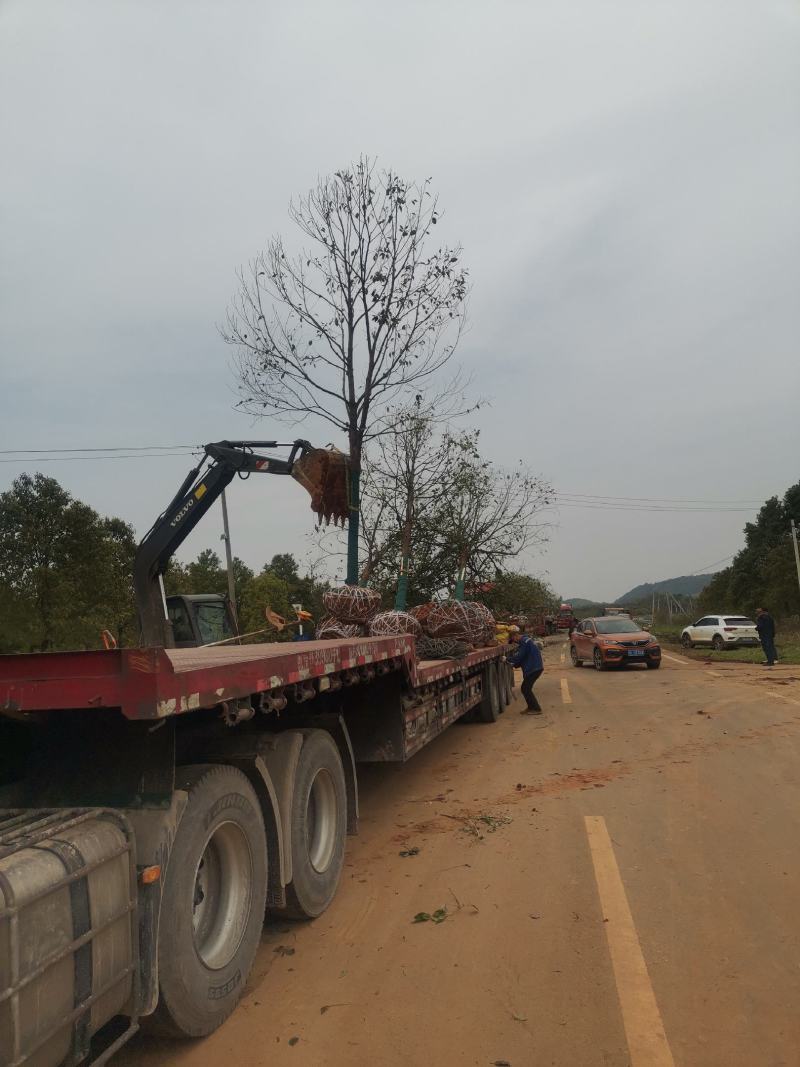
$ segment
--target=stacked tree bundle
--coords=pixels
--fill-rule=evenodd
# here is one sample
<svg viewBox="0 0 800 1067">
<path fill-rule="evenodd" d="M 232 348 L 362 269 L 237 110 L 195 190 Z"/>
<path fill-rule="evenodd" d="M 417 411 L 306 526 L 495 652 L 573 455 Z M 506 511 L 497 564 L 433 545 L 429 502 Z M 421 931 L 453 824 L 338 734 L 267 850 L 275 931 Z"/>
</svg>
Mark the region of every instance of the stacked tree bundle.
<svg viewBox="0 0 800 1067">
<path fill-rule="evenodd" d="M 380 611 L 380 594 L 373 590 L 352 586 L 344 586 L 323 593 L 323 603 L 329 615 L 318 624 L 316 635 L 319 639 L 336 639 L 366 636 L 411 636 L 415 638 L 417 655 L 419 659 L 440 659 L 457 658 L 476 648 L 486 647 L 507 641 L 507 631 L 496 632 L 496 624 L 492 613 L 482 603 L 451 600 L 425 603 L 405 611 L 394 610 Z"/>
<path fill-rule="evenodd" d="M 329 615 L 320 621 L 316 631 L 316 638 L 321 639 L 351 638 L 368 635 L 368 624 L 380 609 L 380 594 L 374 590 L 356 586 L 343 586 L 324 592 L 323 603 Z"/>
<path fill-rule="evenodd" d="M 411 613 L 398 610 L 392 610 L 379 613 L 373 616 L 369 623 L 369 632 L 371 636 L 393 636 L 406 635 L 421 639 L 423 631 L 420 623 Z"/>
<path fill-rule="evenodd" d="M 479 602 L 475 602 L 473 606 L 478 615 L 480 624 L 476 636 L 475 643 L 477 647 L 488 647 L 496 644 L 496 625 L 494 617 L 490 610 L 486 606 Z"/>
<path fill-rule="evenodd" d="M 343 622 L 331 616 L 327 616 L 321 620 L 316 629 L 315 638 L 320 640 L 350 638 L 365 636 L 366 628 L 363 624 Z"/>
<path fill-rule="evenodd" d="M 473 649 L 470 644 L 454 638 L 434 638 L 423 635 L 417 642 L 416 646 L 419 659 L 432 660 L 460 658 Z"/>
<path fill-rule="evenodd" d="M 412 609 L 412 613 L 421 624 L 425 640 L 442 643 L 435 646 L 426 643 L 424 647 L 426 656 L 431 651 L 429 658 L 447 658 L 445 642 L 451 642 L 458 651 L 450 654 L 461 654 L 471 648 L 487 647 L 496 643 L 495 632 L 496 625 L 492 613 L 482 604 L 477 602 L 449 600 L 424 604 Z M 432 655 L 434 647 L 438 654 Z"/>
</svg>

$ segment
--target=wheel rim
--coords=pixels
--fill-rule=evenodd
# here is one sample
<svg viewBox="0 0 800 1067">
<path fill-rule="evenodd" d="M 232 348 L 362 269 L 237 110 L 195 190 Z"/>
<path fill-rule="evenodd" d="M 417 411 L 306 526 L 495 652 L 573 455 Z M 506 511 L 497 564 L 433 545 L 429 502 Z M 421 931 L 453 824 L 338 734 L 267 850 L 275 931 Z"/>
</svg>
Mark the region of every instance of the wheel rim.
<svg viewBox="0 0 800 1067">
<path fill-rule="evenodd" d="M 215 827 L 207 841 L 196 870 L 193 906 L 193 932 L 195 948 L 201 960 L 209 969 L 218 970 L 226 966 L 235 956 L 245 931 L 250 914 L 253 873 L 252 857 L 247 839 L 240 827 L 231 821 Z"/>
<path fill-rule="evenodd" d="M 337 819 L 337 799 L 333 778 L 326 769 L 320 768 L 314 777 L 308 796 L 306 818 L 306 840 L 309 859 L 312 866 L 318 873 L 324 873 L 330 865 L 335 851 Z"/>
<path fill-rule="evenodd" d="M 571 661 L 574 666 L 577 661 L 577 656 L 575 648 L 571 646 L 570 653 Z"/>
<path fill-rule="evenodd" d="M 599 649 L 595 649 L 594 654 L 594 662 L 595 666 L 599 671 L 602 667 L 602 658 Z"/>
</svg>

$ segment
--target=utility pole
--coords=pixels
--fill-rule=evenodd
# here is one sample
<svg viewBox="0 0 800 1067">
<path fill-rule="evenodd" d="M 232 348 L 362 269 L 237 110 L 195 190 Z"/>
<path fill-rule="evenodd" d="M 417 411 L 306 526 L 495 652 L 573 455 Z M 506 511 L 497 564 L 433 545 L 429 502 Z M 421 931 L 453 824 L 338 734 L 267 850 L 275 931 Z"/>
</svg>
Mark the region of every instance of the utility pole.
<svg viewBox="0 0 800 1067">
<path fill-rule="evenodd" d="M 221 494 L 221 501 L 223 520 L 223 533 L 222 538 L 225 543 L 228 589 L 228 593 L 230 604 L 237 630 L 239 633 L 238 624 L 238 614 L 236 600 L 229 526 L 225 489 Z"/>
<path fill-rule="evenodd" d="M 798 579 L 798 584 L 800 588 L 800 552 L 798 549 L 798 539 L 797 530 L 793 517 L 791 520 L 791 530 L 796 564 Z"/>
</svg>

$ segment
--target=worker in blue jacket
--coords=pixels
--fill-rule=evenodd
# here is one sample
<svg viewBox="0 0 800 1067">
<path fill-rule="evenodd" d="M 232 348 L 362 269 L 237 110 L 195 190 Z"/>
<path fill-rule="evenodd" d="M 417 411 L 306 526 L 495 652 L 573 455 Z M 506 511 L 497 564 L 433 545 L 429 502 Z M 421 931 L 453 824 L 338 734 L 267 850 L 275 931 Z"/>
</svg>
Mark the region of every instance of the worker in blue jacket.
<svg viewBox="0 0 800 1067">
<path fill-rule="evenodd" d="M 543 660 L 540 648 L 531 636 L 526 633 L 523 626 L 520 631 L 510 635 L 510 641 L 516 645 L 516 649 L 507 659 L 512 666 L 521 668 L 523 676 L 521 691 L 527 706 L 522 713 L 541 714 L 542 709 L 533 691 L 533 686 L 543 672 Z"/>
</svg>

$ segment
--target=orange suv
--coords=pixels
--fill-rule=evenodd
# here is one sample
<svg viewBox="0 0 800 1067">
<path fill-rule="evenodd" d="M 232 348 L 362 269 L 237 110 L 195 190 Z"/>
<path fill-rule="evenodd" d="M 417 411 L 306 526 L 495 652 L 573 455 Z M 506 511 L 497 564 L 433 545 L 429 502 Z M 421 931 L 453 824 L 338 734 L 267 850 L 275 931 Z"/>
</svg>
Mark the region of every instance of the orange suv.
<svg viewBox="0 0 800 1067">
<path fill-rule="evenodd" d="M 585 661 L 591 661 L 599 671 L 609 666 L 644 662 L 649 669 L 659 669 L 661 661 L 661 648 L 651 633 L 641 629 L 631 618 L 608 616 L 583 620 L 570 636 L 570 653 L 572 664 L 576 667 L 581 667 Z"/>
</svg>

